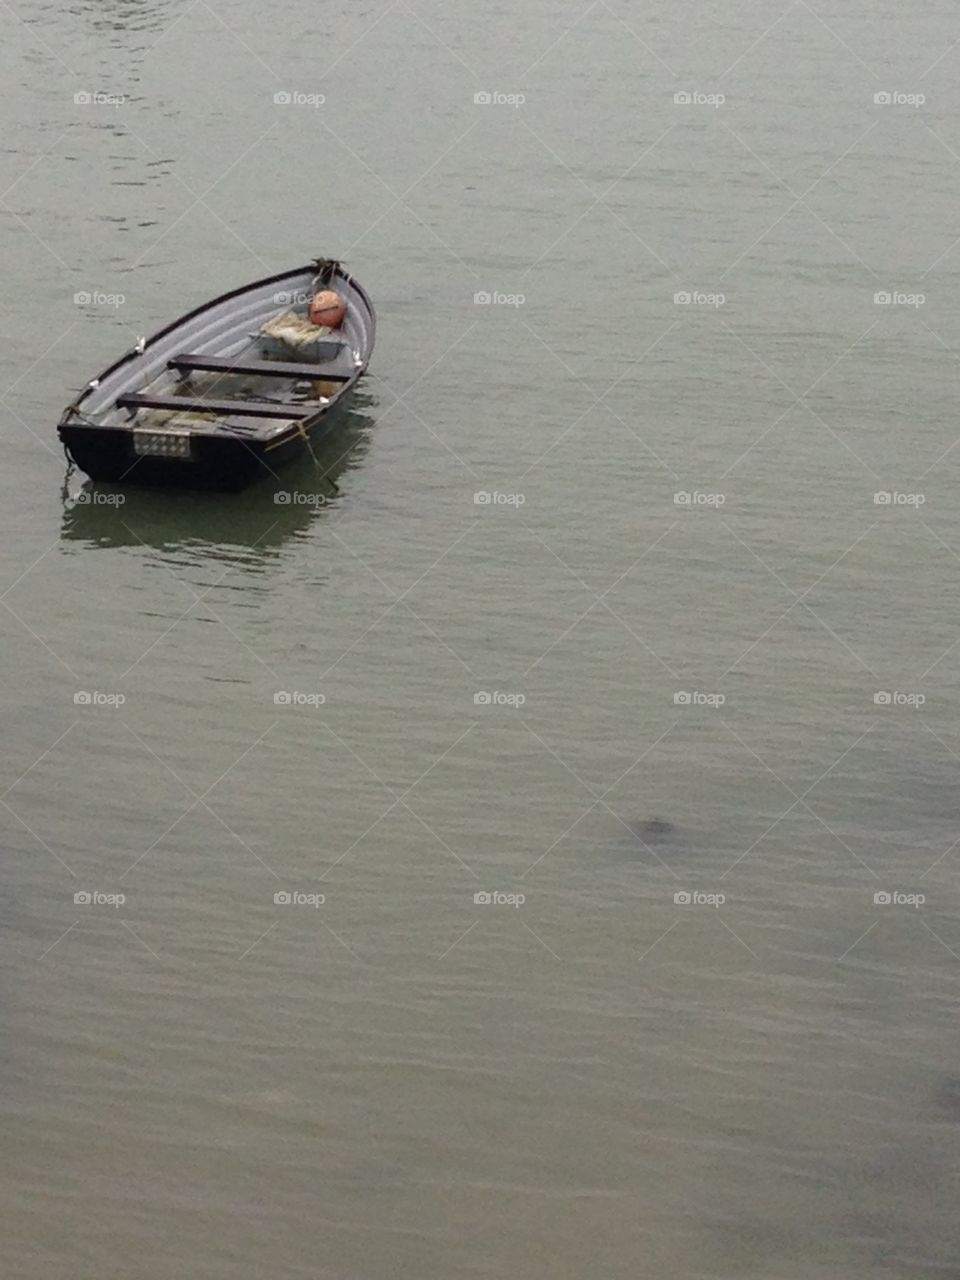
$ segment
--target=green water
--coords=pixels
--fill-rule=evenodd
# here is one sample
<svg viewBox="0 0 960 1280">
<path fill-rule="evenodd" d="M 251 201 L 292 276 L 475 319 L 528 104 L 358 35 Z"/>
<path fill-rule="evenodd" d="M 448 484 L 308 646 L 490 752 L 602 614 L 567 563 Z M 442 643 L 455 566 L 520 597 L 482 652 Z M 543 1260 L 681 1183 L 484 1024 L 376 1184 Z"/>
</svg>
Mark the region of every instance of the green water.
<svg viewBox="0 0 960 1280">
<path fill-rule="evenodd" d="M 339 1280 L 678 1276 L 804 1280 L 956 1276 L 957 808 L 960 523 L 955 510 L 960 116 L 952 10 L 941 0 L 911 7 L 679 3 L 673 7 L 400 3 L 357 6 L 13 1 L 1 56 L 7 114 L 0 169 L 5 257 L 0 567 L 3 662 L 0 758 L 4 1275 L 17 1280 L 322 1277 Z M 375 299 L 381 328 L 370 373 L 341 434 L 280 480 L 230 496 L 99 490 L 65 474 L 54 423 L 74 391 L 136 340 L 213 295 L 320 254 L 342 257 Z"/>
</svg>

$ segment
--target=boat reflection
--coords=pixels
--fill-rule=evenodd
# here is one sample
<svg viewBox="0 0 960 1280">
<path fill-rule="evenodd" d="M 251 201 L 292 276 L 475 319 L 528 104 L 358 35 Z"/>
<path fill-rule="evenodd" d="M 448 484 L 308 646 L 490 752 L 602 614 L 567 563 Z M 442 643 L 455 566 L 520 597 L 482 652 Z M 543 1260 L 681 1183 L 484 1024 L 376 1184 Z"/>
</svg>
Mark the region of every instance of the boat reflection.
<svg viewBox="0 0 960 1280">
<path fill-rule="evenodd" d="M 373 418 L 363 411 L 371 401 L 359 391 L 327 437 L 313 443 L 313 451 L 269 478 L 237 494 L 157 488 L 121 487 L 93 482 L 84 477 L 78 490 L 75 479 L 65 485 L 61 539 L 79 543 L 90 549 L 149 548 L 165 552 L 213 550 L 219 559 L 235 558 L 248 564 L 277 556 L 285 543 L 305 535 L 314 522 L 336 507 L 339 496 L 338 478 L 360 465 L 367 451 Z"/>
</svg>

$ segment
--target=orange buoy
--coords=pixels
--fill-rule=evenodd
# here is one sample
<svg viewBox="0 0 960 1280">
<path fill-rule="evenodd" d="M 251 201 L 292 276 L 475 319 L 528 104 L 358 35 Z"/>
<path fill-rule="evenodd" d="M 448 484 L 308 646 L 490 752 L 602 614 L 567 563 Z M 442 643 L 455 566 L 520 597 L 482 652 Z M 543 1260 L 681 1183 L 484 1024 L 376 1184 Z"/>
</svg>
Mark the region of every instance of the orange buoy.
<svg viewBox="0 0 960 1280">
<path fill-rule="evenodd" d="M 334 329 L 339 328 L 346 315 L 346 303 L 342 296 L 333 290 L 326 290 L 317 293 L 311 300 L 309 307 L 309 320 L 315 325 L 328 327 Z"/>
</svg>

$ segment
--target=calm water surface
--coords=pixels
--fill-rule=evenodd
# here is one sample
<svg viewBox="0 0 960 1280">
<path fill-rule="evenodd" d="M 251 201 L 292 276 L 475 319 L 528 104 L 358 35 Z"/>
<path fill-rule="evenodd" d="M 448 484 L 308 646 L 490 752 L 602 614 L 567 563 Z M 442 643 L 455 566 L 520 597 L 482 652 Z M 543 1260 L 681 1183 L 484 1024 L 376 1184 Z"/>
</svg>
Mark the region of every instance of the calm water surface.
<svg viewBox="0 0 960 1280">
<path fill-rule="evenodd" d="M 13 0 L 0 58 L 5 88 L 0 217 L 5 253 L 0 567 L 3 664 L 0 771 L 4 1274 L 14 1280 L 318 1277 L 342 1280 L 663 1276 L 814 1280 L 957 1277 L 958 977 L 958 478 L 960 115 L 955 10 L 943 0 L 709 4 L 298 3 Z M 371 373 L 343 432 L 300 467 L 238 497 L 104 490 L 65 473 L 53 425 L 72 392 L 135 340 L 210 296 L 318 254 L 343 257 L 376 299 L 382 327 Z"/>
</svg>

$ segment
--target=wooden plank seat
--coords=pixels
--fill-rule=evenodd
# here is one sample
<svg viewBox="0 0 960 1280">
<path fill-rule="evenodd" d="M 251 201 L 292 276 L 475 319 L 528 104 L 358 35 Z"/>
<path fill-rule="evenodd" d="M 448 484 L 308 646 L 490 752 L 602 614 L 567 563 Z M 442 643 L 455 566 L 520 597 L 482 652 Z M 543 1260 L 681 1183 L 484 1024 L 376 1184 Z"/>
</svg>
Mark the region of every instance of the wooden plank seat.
<svg viewBox="0 0 960 1280">
<path fill-rule="evenodd" d="M 321 380 L 339 383 L 348 382 L 353 375 L 328 371 L 322 366 L 307 362 L 288 362 L 276 360 L 238 360 L 233 358 L 190 354 L 181 354 L 168 361 L 168 368 L 184 371 L 219 372 L 235 374 L 308 380 Z"/>
<path fill-rule="evenodd" d="M 211 413 L 223 416 L 242 416 L 296 420 L 305 420 L 317 414 L 323 406 L 317 403 L 305 404 L 282 404 L 269 401 L 230 399 L 194 399 L 183 396 L 167 396 L 138 393 L 128 393 L 117 397 L 116 406 L 133 410 L 148 409 L 190 413 Z"/>
</svg>

